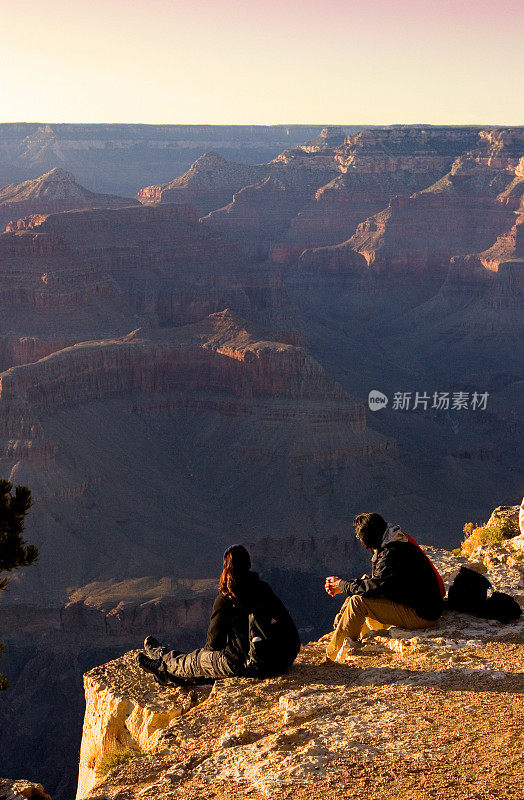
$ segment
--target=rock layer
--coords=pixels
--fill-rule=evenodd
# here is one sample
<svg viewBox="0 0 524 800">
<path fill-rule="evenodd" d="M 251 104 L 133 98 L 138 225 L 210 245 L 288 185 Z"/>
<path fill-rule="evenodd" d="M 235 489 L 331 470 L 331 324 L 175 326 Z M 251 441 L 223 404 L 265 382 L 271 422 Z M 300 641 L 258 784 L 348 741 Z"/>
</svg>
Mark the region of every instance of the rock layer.
<svg viewBox="0 0 524 800">
<path fill-rule="evenodd" d="M 346 256 L 350 268 L 353 250 L 360 253 L 375 272 L 392 274 L 403 272 L 413 274 L 430 271 L 446 272 L 451 257 L 482 251 L 512 226 L 521 203 L 523 185 L 520 176 L 520 154 L 524 145 L 523 133 L 505 131 L 493 132 L 486 131 L 480 133 L 480 145 L 476 150 L 456 158 L 448 173 L 427 188 L 412 194 L 406 190 L 391 199 L 385 209 L 361 222 L 353 236 L 343 244 L 303 254 L 302 264 L 314 262 L 329 268 L 335 258 L 339 262 Z M 424 175 L 427 179 L 431 173 L 429 169 Z M 377 161 L 372 162 L 378 170 Z M 417 172 L 413 164 L 410 169 Z"/>
<path fill-rule="evenodd" d="M 154 324 L 178 324 L 195 320 L 230 306 L 244 312 L 250 308 L 250 294 L 261 288 L 269 299 L 277 288 L 278 276 L 263 276 L 255 274 L 234 244 L 215 232 L 200 225 L 194 210 L 186 206 L 167 204 L 156 206 L 140 206 L 118 210 L 104 210 L 33 216 L 24 221 L 25 230 L 17 235 L 29 237 L 29 232 L 46 234 L 67 247 L 93 271 L 111 276 L 138 315 L 147 315 Z M 128 331 L 140 324 L 131 312 L 128 316 Z"/>
<path fill-rule="evenodd" d="M 11 368 L 0 375 L 0 464 L 7 473 L 31 485 L 36 499 L 43 504 L 40 517 L 60 502 L 63 491 L 82 506 L 95 496 L 98 509 L 106 508 L 104 484 L 101 480 L 100 463 L 108 463 L 118 485 L 137 486 L 139 504 L 140 469 L 132 453 L 116 464 L 111 451 L 144 446 L 153 466 L 158 461 L 157 489 L 173 499 L 177 522 L 175 531 L 159 510 L 158 544 L 148 554 L 138 530 L 146 508 L 131 522 L 127 499 L 116 514 L 127 520 L 123 529 L 116 520 L 111 524 L 117 539 L 110 545 L 113 555 L 106 564 L 107 539 L 97 554 L 93 550 L 91 525 L 86 517 L 74 537 L 90 549 L 89 570 L 103 568 L 103 578 L 113 577 L 115 568 L 119 577 L 134 577 L 128 547 L 121 548 L 130 528 L 137 526 L 135 545 L 147 574 L 155 574 L 178 540 L 172 565 L 199 561 L 187 533 L 195 524 L 211 547 L 205 563 L 197 568 L 210 569 L 226 534 L 206 532 L 208 516 L 218 513 L 225 523 L 227 506 L 234 515 L 239 492 L 250 520 L 256 508 L 259 521 L 250 530 L 268 529 L 261 485 L 275 492 L 275 505 L 269 516 L 280 536 L 295 517 L 305 520 L 299 499 L 304 493 L 319 510 L 316 525 L 327 526 L 332 513 L 326 501 L 333 494 L 335 475 L 345 475 L 348 482 L 357 466 L 395 457 L 395 442 L 367 428 L 363 404 L 350 397 L 303 348 L 267 339 L 230 312 L 210 316 L 205 322 L 174 329 L 140 330 L 119 339 L 87 342 L 68 347 L 37 362 Z M 63 551 L 62 578 L 53 585 L 54 599 L 61 597 L 65 586 L 85 584 L 91 575 Z M 205 488 L 212 474 L 227 496 L 209 496 Z M 35 590 L 38 573 L 46 571 L 46 548 L 30 579 Z M 78 418 L 83 433 L 67 441 L 72 419 Z M 239 482 L 238 470 L 259 474 L 258 481 Z M 65 548 L 69 535 L 55 527 L 52 534 Z M 181 463 L 171 456 L 171 447 L 187 454 Z M 157 434 L 164 443 L 155 457 Z M 153 438 L 147 436 L 147 430 L 158 429 Z M 45 475 L 37 468 L 45 460 Z M 79 468 L 77 458 L 80 451 L 84 454 Z"/>
<path fill-rule="evenodd" d="M 77 797 L 84 797 L 98 781 L 97 770 L 103 757 L 133 745 L 138 752 L 154 750 L 160 733 L 175 719 L 200 702 L 209 694 L 209 689 L 195 688 L 188 692 L 174 687 L 161 694 L 151 691 L 151 681 L 135 662 L 136 653 L 131 653 L 105 667 L 95 668 L 85 675 L 84 682 L 86 709 L 80 756 L 80 767 Z"/>
</svg>

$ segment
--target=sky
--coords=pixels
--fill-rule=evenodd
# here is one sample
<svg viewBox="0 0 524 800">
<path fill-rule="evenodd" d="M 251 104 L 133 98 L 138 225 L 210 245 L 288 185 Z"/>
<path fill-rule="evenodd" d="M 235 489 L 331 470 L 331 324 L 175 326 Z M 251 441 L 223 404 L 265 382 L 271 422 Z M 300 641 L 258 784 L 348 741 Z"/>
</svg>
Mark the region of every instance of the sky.
<svg viewBox="0 0 524 800">
<path fill-rule="evenodd" d="M 0 32 L 0 122 L 107 122 L 192 124 L 386 124 L 399 123 L 524 125 L 524 3 L 520 0 L 326 0 L 84 0 L 21 0 L 3 5 Z"/>
</svg>

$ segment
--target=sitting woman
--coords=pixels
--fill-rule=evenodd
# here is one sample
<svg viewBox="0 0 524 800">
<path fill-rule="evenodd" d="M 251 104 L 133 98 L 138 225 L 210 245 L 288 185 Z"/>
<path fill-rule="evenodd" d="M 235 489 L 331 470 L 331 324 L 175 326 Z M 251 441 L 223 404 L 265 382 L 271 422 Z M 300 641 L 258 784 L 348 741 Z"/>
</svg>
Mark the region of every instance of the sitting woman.
<svg viewBox="0 0 524 800">
<path fill-rule="evenodd" d="M 285 606 L 275 595 L 269 585 L 261 580 L 256 572 L 252 571 L 249 553 L 242 545 L 233 545 L 224 553 L 224 563 L 219 585 L 219 593 L 214 603 L 205 646 L 187 654 L 162 646 L 153 636 L 148 636 L 144 643 L 145 654 L 139 653 L 136 660 L 142 669 L 153 674 L 158 683 L 165 684 L 174 683 L 179 685 L 207 682 L 215 678 L 236 676 L 265 677 L 284 673 L 292 664 L 300 649 L 300 639 L 295 625 Z"/>
</svg>

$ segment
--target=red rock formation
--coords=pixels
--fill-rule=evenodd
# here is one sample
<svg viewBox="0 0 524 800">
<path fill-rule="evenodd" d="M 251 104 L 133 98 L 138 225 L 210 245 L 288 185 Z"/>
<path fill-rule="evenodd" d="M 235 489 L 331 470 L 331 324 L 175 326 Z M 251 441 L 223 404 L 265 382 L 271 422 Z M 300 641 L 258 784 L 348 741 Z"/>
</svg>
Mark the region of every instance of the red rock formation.
<svg viewBox="0 0 524 800">
<path fill-rule="evenodd" d="M 63 306 L 75 307 L 93 296 L 101 297 L 114 295 L 115 288 L 111 278 L 100 270 L 95 270 L 89 266 L 61 239 L 55 235 L 31 231 L 14 232 L 0 235 L 0 302 L 39 308 L 59 308 Z"/>
<path fill-rule="evenodd" d="M 342 259 L 347 253 L 348 263 L 354 258 L 350 251 L 358 251 L 376 272 L 392 274 L 396 272 L 421 273 L 430 271 L 447 272 L 450 257 L 481 251 L 496 239 L 497 235 L 508 228 L 514 219 L 513 208 L 518 201 L 515 186 L 515 159 L 511 154 L 503 158 L 501 154 L 494 160 L 482 153 L 456 159 L 450 172 L 439 181 L 428 188 L 409 197 L 399 196 L 391 200 L 387 208 L 359 225 L 354 236 L 338 247 L 315 251 L 314 257 L 320 263 L 332 264 L 333 258 Z M 308 252 L 304 260 L 310 261 L 314 255 Z"/>
<path fill-rule="evenodd" d="M 10 220 L 14 221 L 31 214 L 48 214 L 73 209 L 100 208 L 118 208 L 135 204 L 136 200 L 110 195 L 96 194 L 77 184 L 72 174 L 60 168 L 55 168 L 40 177 L 17 184 L 11 184 L 0 189 L 0 231 Z M 16 222 L 11 222 L 10 229 L 16 226 Z"/>
<path fill-rule="evenodd" d="M 199 224 L 194 210 L 186 206 L 166 204 L 157 207 L 139 206 L 118 210 L 100 210 L 31 217 L 25 225 L 36 232 L 53 234 L 65 242 L 73 250 L 99 269 L 104 269 L 120 282 L 134 277 L 151 280 L 176 274 L 175 270 L 186 276 L 188 266 L 205 279 L 206 268 L 213 264 L 222 267 L 239 264 L 240 258 L 239 249 L 219 235 Z"/>
<path fill-rule="evenodd" d="M 340 145 L 345 141 L 346 137 L 344 129 L 338 126 L 327 126 L 322 129 L 319 135 L 309 141 L 304 145 L 299 148 L 306 152 L 318 152 L 325 150 L 332 149 Z"/>
<path fill-rule="evenodd" d="M 426 172 L 420 170 L 418 162 L 414 159 L 397 170 L 390 169 L 374 172 L 359 170 L 357 166 L 339 175 L 316 191 L 314 204 L 307 211 L 300 211 L 293 220 L 280 245 L 289 247 L 292 255 L 298 251 L 298 256 L 305 248 L 315 248 L 345 241 L 353 235 L 359 223 L 383 209 L 392 197 L 399 194 L 410 194 L 427 186 L 428 182 L 442 174 L 436 170 Z"/>
<path fill-rule="evenodd" d="M 455 128 L 412 126 L 398 126 L 398 127 L 366 129 L 347 137 L 343 145 L 335 149 L 335 157 L 343 172 L 352 169 L 366 173 L 406 170 L 410 172 L 418 171 L 424 173 L 438 170 L 441 174 L 445 172 L 455 157 L 466 150 L 469 150 L 479 145 L 479 131 L 473 127 Z"/>
<path fill-rule="evenodd" d="M 483 265 L 488 269 L 497 272 L 501 264 L 515 258 L 520 259 L 524 258 L 524 215 L 518 215 L 516 224 L 511 227 L 509 231 L 500 235 L 492 246 L 479 254 L 479 257 Z"/>
<path fill-rule="evenodd" d="M 36 360 L 77 341 L 127 332 L 138 321 L 110 275 L 95 263 L 90 263 L 56 234 L 42 232 L 40 228 L 7 233 L 0 236 L 0 369 Z"/>
<path fill-rule="evenodd" d="M 195 391 L 226 391 L 234 397 L 247 398 L 280 396 L 298 399 L 306 393 L 309 400 L 342 401 L 346 397 L 338 385 L 329 381 L 320 365 L 299 348 L 281 343 L 254 340 L 246 331 L 241 329 L 228 312 L 211 316 L 204 326 L 153 331 L 148 335 L 139 331 L 114 341 L 88 343 L 68 348 L 30 365 L 11 368 L 0 375 L 0 402 L 5 410 L 16 398 L 26 401 L 35 409 L 49 410 L 80 401 L 91 401 L 117 394 L 156 393 L 179 389 Z M 362 428 L 365 422 L 362 412 L 355 409 L 353 422 Z M 62 380 L 66 370 L 68 381 Z"/>
<path fill-rule="evenodd" d="M 498 271 L 500 265 L 511 260 L 524 258 L 524 158 L 522 158 L 515 170 L 515 177 L 505 190 L 497 198 L 502 205 L 514 209 L 514 224 L 507 230 L 500 234 L 494 244 L 479 254 L 479 258 L 485 267 L 493 271 Z"/>
<path fill-rule="evenodd" d="M 285 151 L 268 165 L 271 174 L 265 180 L 236 192 L 232 203 L 207 215 L 205 219 L 238 241 L 258 242 L 268 248 L 271 260 L 277 263 L 293 263 L 304 249 L 332 244 L 346 240 L 354 233 L 357 225 L 386 206 L 393 195 L 408 195 L 427 186 L 448 170 L 454 158 L 466 148 L 479 143 L 478 131 L 471 128 L 458 129 L 450 135 L 448 130 L 410 127 L 368 130 L 347 138 L 342 145 L 328 147 L 327 142 L 332 140 L 327 130 L 309 145 Z"/>
<path fill-rule="evenodd" d="M 384 208 L 395 195 L 410 195 L 428 186 L 449 171 L 454 159 L 466 151 L 475 148 L 477 167 L 484 166 L 494 169 L 505 169 L 520 145 L 519 133 L 500 130 L 480 131 L 474 128 L 425 128 L 418 125 L 394 128 L 371 129 L 349 136 L 341 143 L 342 130 L 325 128 L 315 140 L 305 145 L 286 150 L 266 165 L 250 168 L 228 163 L 215 153 L 207 154 L 195 162 L 188 172 L 166 185 L 149 187 L 139 194 L 143 202 L 157 203 L 175 199 L 190 203 L 207 211 L 203 220 L 250 248 L 250 252 L 269 257 L 275 263 L 293 263 L 304 249 L 328 245 L 347 240 L 354 234 L 357 225 Z"/>
<path fill-rule="evenodd" d="M 215 208 L 219 208 L 228 203 L 234 194 L 244 186 L 258 181 L 269 173 L 266 165 L 251 165 L 229 162 L 215 152 L 208 152 L 197 159 L 186 173 L 165 184 L 148 186 L 139 191 L 138 198 L 143 204 L 170 203 L 183 203 L 192 206 L 202 215 Z"/>
</svg>

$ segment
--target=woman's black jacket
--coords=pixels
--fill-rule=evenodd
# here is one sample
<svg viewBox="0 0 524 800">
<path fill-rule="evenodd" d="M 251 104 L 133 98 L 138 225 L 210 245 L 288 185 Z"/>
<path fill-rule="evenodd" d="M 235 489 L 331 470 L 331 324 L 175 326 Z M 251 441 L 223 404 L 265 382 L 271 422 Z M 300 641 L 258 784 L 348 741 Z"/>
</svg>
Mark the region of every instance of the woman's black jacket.
<svg viewBox="0 0 524 800">
<path fill-rule="evenodd" d="M 258 578 L 257 573 L 250 573 L 249 578 L 238 597 L 231 598 L 220 593 L 214 602 L 205 647 L 210 650 L 222 650 L 230 662 L 236 665 L 244 665 L 248 658 L 250 646 L 249 635 L 249 614 L 258 610 L 267 611 L 273 615 L 280 613 L 288 614 L 287 610 L 268 584 Z"/>
</svg>

